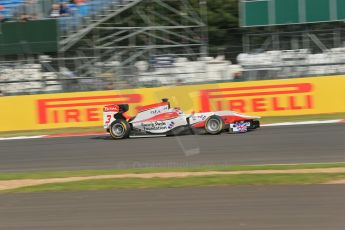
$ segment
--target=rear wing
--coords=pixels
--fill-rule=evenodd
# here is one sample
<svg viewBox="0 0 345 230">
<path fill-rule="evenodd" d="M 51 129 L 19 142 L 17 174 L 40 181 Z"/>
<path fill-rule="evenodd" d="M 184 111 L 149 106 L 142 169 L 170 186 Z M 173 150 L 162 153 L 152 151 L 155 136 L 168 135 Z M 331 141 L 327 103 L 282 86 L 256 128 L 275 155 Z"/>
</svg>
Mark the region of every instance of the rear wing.
<svg viewBox="0 0 345 230">
<path fill-rule="evenodd" d="M 118 104 L 114 104 L 112 105 L 106 105 L 103 109 L 103 127 L 107 130 L 112 123 L 112 122 L 116 120 L 116 114 L 121 114 L 127 112 L 129 108 L 129 105 L 127 104 L 122 104 L 116 105 Z"/>
</svg>

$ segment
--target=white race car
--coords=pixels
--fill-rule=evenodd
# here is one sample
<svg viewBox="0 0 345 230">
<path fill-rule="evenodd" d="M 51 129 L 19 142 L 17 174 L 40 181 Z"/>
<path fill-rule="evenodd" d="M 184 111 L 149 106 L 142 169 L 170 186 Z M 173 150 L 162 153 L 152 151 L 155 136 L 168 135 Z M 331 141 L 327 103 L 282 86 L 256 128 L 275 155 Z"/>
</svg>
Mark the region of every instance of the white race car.
<svg viewBox="0 0 345 230">
<path fill-rule="evenodd" d="M 137 135 L 178 135 L 190 133 L 191 134 L 219 134 L 223 132 L 236 133 L 243 133 L 260 127 L 259 117 L 246 115 L 231 111 L 202 112 L 198 113 L 186 114 L 178 108 L 171 108 L 168 99 L 162 99 L 162 102 L 140 107 L 136 116 L 132 117 L 128 117 L 126 113 L 129 108 L 128 104 L 117 104 L 105 106 L 103 110 L 103 119 L 104 127 L 114 139 L 123 139 Z"/>
</svg>

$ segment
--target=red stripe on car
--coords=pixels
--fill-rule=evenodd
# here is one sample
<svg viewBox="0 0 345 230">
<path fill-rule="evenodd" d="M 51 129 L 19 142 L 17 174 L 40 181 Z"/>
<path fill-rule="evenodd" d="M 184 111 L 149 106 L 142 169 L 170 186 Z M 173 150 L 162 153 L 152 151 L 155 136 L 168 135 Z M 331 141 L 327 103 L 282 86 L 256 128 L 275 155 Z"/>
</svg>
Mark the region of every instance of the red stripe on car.
<svg viewBox="0 0 345 230">
<path fill-rule="evenodd" d="M 173 119 L 178 117 L 180 115 L 176 112 L 167 112 L 165 113 L 159 114 L 150 118 L 145 120 L 139 121 L 137 122 L 144 122 L 155 121 L 168 120 Z"/>
<path fill-rule="evenodd" d="M 164 106 L 168 105 L 168 102 L 160 102 L 162 103 L 150 104 L 152 105 L 142 106 L 138 107 L 138 112 L 140 112 L 151 109 L 158 107 Z"/>
</svg>

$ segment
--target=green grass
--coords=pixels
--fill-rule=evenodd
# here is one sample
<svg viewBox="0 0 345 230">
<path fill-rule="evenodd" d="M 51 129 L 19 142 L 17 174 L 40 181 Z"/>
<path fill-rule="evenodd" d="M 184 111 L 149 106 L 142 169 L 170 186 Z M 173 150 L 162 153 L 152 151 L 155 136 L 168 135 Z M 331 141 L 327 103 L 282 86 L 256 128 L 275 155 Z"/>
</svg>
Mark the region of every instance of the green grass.
<svg viewBox="0 0 345 230">
<path fill-rule="evenodd" d="M 233 171 L 256 170 L 275 170 L 298 169 L 328 168 L 345 167 L 345 163 L 316 163 L 314 164 L 299 164 L 277 165 L 245 165 L 239 166 L 219 165 L 198 167 L 170 168 L 141 168 L 119 169 L 95 170 L 87 170 L 65 171 L 48 171 L 26 172 L 18 172 L 0 173 L 0 180 L 34 179 L 59 178 L 73 177 L 76 176 L 86 176 L 109 175 L 117 174 L 136 173 L 148 173 L 171 172 L 194 172 L 217 171 Z"/>
<path fill-rule="evenodd" d="M 56 183 L 25 187 L 6 191 L 6 193 L 11 192 L 24 192 L 71 191 L 99 190 L 122 189 L 135 189 L 158 188 L 171 188 L 188 187 L 221 186 L 250 185 L 281 185 L 304 184 L 311 184 L 322 183 L 333 180 L 345 178 L 345 174 L 324 174 L 317 173 L 313 174 L 254 174 L 232 175 L 202 176 L 184 177 L 186 178 L 163 178 L 141 179 L 134 178 L 122 179 L 96 179 L 83 181 L 62 183 Z"/>
<path fill-rule="evenodd" d="M 90 132 L 104 132 L 104 129 L 100 126 L 98 127 L 73 128 L 53 129 L 45 130 L 23 131 L 0 132 L 0 137 L 5 137 L 26 136 L 44 135 L 61 134 L 66 134 L 64 133 L 74 134 Z M 270 117 L 262 117 L 260 121 L 264 124 L 283 122 L 301 121 L 316 120 L 342 119 L 345 119 L 345 113 L 337 113 L 333 114 L 326 114 L 314 115 L 292 116 Z"/>
</svg>

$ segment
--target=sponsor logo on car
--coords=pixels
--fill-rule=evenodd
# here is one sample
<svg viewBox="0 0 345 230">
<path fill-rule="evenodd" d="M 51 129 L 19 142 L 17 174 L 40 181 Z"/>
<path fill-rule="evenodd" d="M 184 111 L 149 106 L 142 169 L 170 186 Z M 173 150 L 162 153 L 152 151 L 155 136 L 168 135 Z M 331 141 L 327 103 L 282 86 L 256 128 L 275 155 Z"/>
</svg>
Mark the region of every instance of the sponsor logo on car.
<svg viewBox="0 0 345 230">
<path fill-rule="evenodd" d="M 158 114 L 162 112 L 161 110 L 157 109 L 156 110 L 152 110 L 151 109 L 150 114 Z"/>
<path fill-rule="evenodd" d="M 106 112 L 118 112 L 119 110 L 120 109 L 116 106 L 108 106 L 104 107 L 103 111 Z"/>
<path fill-rule="evenodd" d="M 206 115 L 195 115 L 197 116 L 193 115 L 192 118 L 194 121 L 197 120 L 205 120 L 206 119 Z"/>
<path fill-rule="evenodd" d="M 173 121 L 171 121 L 167 128 L 170 129 L 171 129 L 175 126 L 175 122 Z"/>
<path fill-rule="evenodd" d="M 163 121 L 157 121 L 153 122 L 141 123 L 141 125 L 145 131 L 158 130 L 163 130 L 167 129 L 168 125 L 169 126 L 167 122 Z"/>
<path fill-rule="evenodd" d="M 207 89 L 200 91 L 200 99 L 201 111 L 205 112 L 215 110 L 231 110 L 243 113 L 252 112 L 279 111 L 313 109 L 313 83 L 295 83 L 293 84 L 285 84 L 250 86 L 229 88 Z"/>
<path fill-rule="evenodd" d="M 247 127 L 251 126 L 250 125 L 250 122 L 246 122 L 240 121 L 242 122 L 235 122 L 235 126 L 234 126 L 237 130 L 239 132 L 247 132 Z"/>
<path fill-rule="evenodd" d="M 125 94 L 123 95 L 116 95 L 94 96 L 73 97 L 63 98 L 45 99 L 41 99 L 37 100 L 37 106 L 38 122 L 39 124 L 60 123 L 73 123 L 99 121 L 103 120 L 101 114 L 103 106 L 111 104 L 123 104 L 140 103 L 142 100 L 142 96 L 139 94 Z"/>
</svg>

